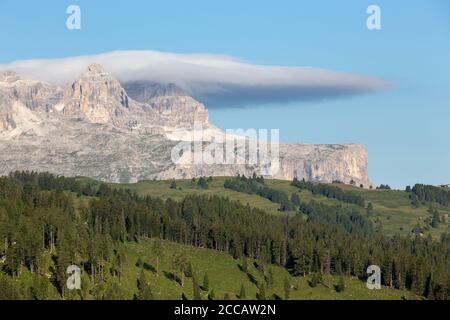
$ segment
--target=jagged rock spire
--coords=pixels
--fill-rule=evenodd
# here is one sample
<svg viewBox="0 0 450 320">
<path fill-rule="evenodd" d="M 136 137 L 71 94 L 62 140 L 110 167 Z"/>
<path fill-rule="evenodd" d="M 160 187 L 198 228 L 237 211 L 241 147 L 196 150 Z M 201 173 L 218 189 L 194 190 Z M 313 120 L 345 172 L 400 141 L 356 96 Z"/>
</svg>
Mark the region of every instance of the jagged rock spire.
<svg viewBox="0 0 450 320">
<path fill-rule="evenodd" d="M 16 73 L 16 72 L 8 70 L 2 71 L 0 69 L 0 82 L 14 82 L 20 79 L 20 78 Z"/>
<path fill-rule="evenodd" d="M 117 124 L 126 119 L 122 119 L 128 111 L 129 105 L 129 99 L 127 94 L 118 81 L 105 71 L 103 67 L 99 64 L 92 64 L 88 66 L 87 71 L 72 83 L 66 90 L 62 101 L 59 105 L 61 110 L 66 114 L 76 114 L 80 113 L 84 114 L 89 121 L 93 123 L 101 123 L 103 124 L 111 122 Z"/>
<path fill-rule="evenodd" d="M 88 72 L 93 73 L 105 73 L 105 70 L 102 65 L 97 63 L 93 63 L 88 66 Z"/>
</svg>

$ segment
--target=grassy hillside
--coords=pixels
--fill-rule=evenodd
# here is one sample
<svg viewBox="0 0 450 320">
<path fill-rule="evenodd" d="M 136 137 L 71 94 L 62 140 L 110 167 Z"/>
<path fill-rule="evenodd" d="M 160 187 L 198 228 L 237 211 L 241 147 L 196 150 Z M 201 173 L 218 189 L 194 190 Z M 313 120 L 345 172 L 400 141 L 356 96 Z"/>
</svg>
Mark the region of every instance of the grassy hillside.
<svg viewBox="0 0 450 320">
<path fill-rule="evenodd" d="M 181 299 L 182 293 L 189 299 L 193 299 L 193 293 L 192 278 L 184 277 L 184 288 L 169 275 L 173 273 L 172 259 L 175 252 L 184 251 L 192 265 L 194 272 L 197 276 L 200 286 L 202 286 L 205 272 L 208 272 L 209 284 L 209 291 L 201 290 L 202 299 L 207 299 L 210 292 L 214 289 L 216 299 L 224 299 L 226 293 L 231 300 L 239 299 L 240 286 L 244 285 L 247 300 L 255 300 L 259 290 L 248 274 L 253 275 L 259 283 L 264 281 L 263 275 L 257 269 L 251 260 L 248 260 L 248 273 L 244 273 L 241 269 L 242 260 L 236 260 L 226 253 L 180 245 L 169 242 L 162 243 L 164 253 L 159 264 L 159 272 L 156 272 L 156 261 L 152 253 L 152 240 L 146 240 L 139 243 L 126 243 L 121 246 L 125 255 L 122 277 L 113 279 L 110 275 L 106 275 L 107 283 L 115 282 L 119 285 L 116 295 L 122 299 L 133 299 L 137 291 L 137 281 L 142 269 L 145 273 L 155 299 L 165 299 L 176 300 Z M 284 282 L 287 277 L 291 285 L 290 300 L 318 300 L 322 299 L 343 300 L 361 299 L 365 300 L 380 299 L 387 300 L 410 299 L 420 298 L 409 291 L 396 290 L 384 287 L 380 290 L 369 290 L 364 282 L 354 278 L 344 277 L 346 289 L 342 292 L 337 292 L 333 287 L 339 283 L 339 278 L 334 276 L 325 276 L 322 283 L 313 288 L 308 284 L 312 277 L 291 277 L 285 268 L 273 265 L 265 265 L 266 273 L 270 269 L 274 277 L 273 285 L 266 290 L 267 299 L 274 299 L 275 295 L 284 298 Z M 93 299 L 91 292 L 106 290 L 101 284 L 96 287 L 84 275 L 83 284 L 84 299 Z M 33 276 L 25 268 L 19 278 L 14 279 L 18 284 L 27 287 L 33 285 Z M 47 299 L 60 299 L 60 296 L 54 287 L 48 283 L 48 292 Z M 55 268 L 49 255 L 44 255 L 48 270 Z M 143 260 L 143 267 L 139 267 L 137 261 Z M 78 295 L 73 295 L 72 298 L 79 299 Z M 45 274 L 50 278 L 50 272 Z"/>
<path fill-rule="evenodd" d="M 155 260 L 152 256 L 151 240 L 137 244 L 131 243 L 124 245 L 127 253 L 126 270 L 122 282 L 128 296 L 132 296 L 136 287 L 135 282 L 140 269 L 135 265 L 140 256 L 147 265 L 146 272 L 150 278 L 152 290 L 157 299 L 179 299 L 183 291 L 189 299 L 193 297 L 192 279 L 186 279 L 184 288 L 174 281 L 169 279 L 165 274 L 172 272 L 171 262 L 174 251 L 181 250 L 186 252 L 201 285 L 206 271 L 208 273 L 210 290 L 214 288 L 216 299 L 222 299 L 226 293 L 232 299 L 237 299 L 242 283 L 245 288 L 247 299 L 255 299 L 258 289 L 255 284 L 251 282 L 247 274 L 239 268 L 241 261 L 234 259 L 228 254 L 207 249 L 202 249 L 179 245 L 164 241 L 164 254 L 161 262 L 159 276 L 152 270 L 155 266 Z M 285 278 L 289 276 L 292 287 L 291 292 L 291 299 L 399 299 L 403 297 L 409 299 L 417 298 L 409 292 L 384 288 L 380 290 L 369 290 L 364 282 L 357 279 L 345 278 L 346 288 L 343 292 L 339 293 L 334 290 L 333 285 L 338 283 L 338 277 L 331 277 L 323 279 L 326 285 L 330 284 L 330 289 L 321 284 L 313 288 L 308 285 L 309 278 L 297 277 L 290 277 L 286 269 L 276 266 L 267 266 L 266 270 L 271 268 L 274 278 L 273 288 L 267 290 L 267 296 L 271 297 L 274 293 L 281 297 L 284 296 L 283 284 Z M 263 281 L 263 276 L 249 260 L 249 272 L 259 281 Z M 201 291 L 205 299 L 208 292 Z"/>
<path fill-rule="evenodd" d="M 340 184 L 335 185 L 346 190 L 360 195 L 365 199 L 366 203 L 371 202 L 374 208 L 371 218 L 374 221 L 378 219 L 382 224 L 384 232 L 388 235 L 400 234 L 408 236 L 415 225 L 426 226 L 425 220 L 431 216 L 427 211 L 430 205 L 439 210 L 441 214 L 450 213 L 450 207 L 445 207 L 438 204 L 422 204 L 417 208 L 412 208 L 408 192 L 393 190 L 376 190 L 364 189 L 348 185 Z M 279 205 L 257 195 L 243 193 L 224 188 L 225 177 L 215 177 L 209 184 L 207 189 L 202 189 L 190 180 L 176 180 L 177 189 L 170 189 L 171 181 L 144 181 L 133 184 L 114 185 L 135 190 L 139 195 L 150 195 L 155 197 L 181 199 L 187 194 L 195 193 L 200 194 L 213 194 L 228 197 L 233 200 L 237 200 L 245 204 L 263 209 L 267 212 L 275 214 L 281 214 L 278 210 Z M 320 195 L 314 195 L 310 192 L 306 190 L 299 191 L 296 187 L 292 186 L 290 181 L 276 180 L 266 180 L 266 184 L 270 187 L 286 191 L 289 195 L 293 193 L 299 193 L 302 201 L 308 201 L 312 200 L 322 202 L 329 204 L 336 204 L 341 202 L 334 199 L 330 199 Z M 445 224 L 441 223 L 438 228 L 430 228 L 424 232 L 425 237 L 429 234 L 437 239 L 443 232 L 450 232 L 450 223 Z M 342 204 L 348 206 L 361 210 L 358 206 L 350 204 Z"/>
</svg>

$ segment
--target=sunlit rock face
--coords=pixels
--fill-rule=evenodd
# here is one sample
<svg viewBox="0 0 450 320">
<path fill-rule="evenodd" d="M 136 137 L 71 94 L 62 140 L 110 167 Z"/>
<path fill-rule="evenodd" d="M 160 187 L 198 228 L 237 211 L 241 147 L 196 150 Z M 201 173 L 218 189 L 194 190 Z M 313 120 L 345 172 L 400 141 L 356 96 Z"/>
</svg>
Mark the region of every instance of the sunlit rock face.
<svg viewBox="0 0 450 320">
<path fill-rule="evenodd" d="M 194 99 L 181 89 L 174 84 L 169 83 L 165 85 L 156 83 L 140 82 L 132 82 L 124 84 L 124 87 L 131 97 L 135 100 L 150 106 L 152 110 L 156 111 L 160 118 L 160 124 L 167 127 L 178 128 L 186 126 L 191 128 L 194 123 L 198 123 L 204 128 L 209 127 L 208 118 L 208 113 L 204 105 Z"/>
<path fill-rule="evenodd" d="M 331 182 L 337 180 L 348 183 L 353 180 L 356 184 L 370 185 L 367 172 L 368 156 L 366 147 L 356 144 L 331 145 L 279 144 L 279 159 L 275 170 L 266 164 L 185 163 L 173 163 L 172 150 L 181 141 L 196 140 L 196 126 L 200 126 L 208 140 L 202 144 L 205 149 L 211 142 L 223 137 L 224 132 L 210 124 L 206 107 L 174 84 L 165 84 L 141 82 L 129 82 L 122 85 L 98 64 L 93 64 L 75 80 L 61 87 L 29 79 L 22 78 L 13 72 L 6 71 L 0 72 L 0 175 L 16 170 L 46 171 L 67 176 L 86 176 L 105 181 L 120 182 L 134 182 L 146 179 L 156 179 L 189 178 L 201 176 L 233 176 L 239 174 L 251 175 L 255 172 L 271 178 L 290 180 L 294 177 L 311 181 Z"/>
<path fill-rule="evenodd" d="M 63 98 L 58 105 L 58 109 L 64 113 L 70 115 L 83 114 L 89 122 L 103 124 L 107 123 L 120 124 L 122 119 L 127 117 L 129 110 L 129 98 L 122 86 L 98 64 L 89 65 L 87 72 L 82 75 L 66 88 Z"/>
</svg>

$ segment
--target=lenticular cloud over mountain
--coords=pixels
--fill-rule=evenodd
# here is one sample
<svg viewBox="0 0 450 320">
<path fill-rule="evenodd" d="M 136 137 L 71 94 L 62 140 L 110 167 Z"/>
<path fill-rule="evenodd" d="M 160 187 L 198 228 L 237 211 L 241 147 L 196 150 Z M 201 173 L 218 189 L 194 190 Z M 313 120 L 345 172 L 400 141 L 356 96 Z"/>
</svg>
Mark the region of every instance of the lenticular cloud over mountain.
<svg viewBox="0 0 450 320">
<path fill-rule="evenodd" d="M 23 60 L 0 65 L 0 70 L 13 70 L 21 75 L 56 84 L 63 84 L 78 76 L 90 63 L 99 63 L 122 83 L 139 82 L 174 83 L 194 97 L 208 104 L 209 107 L 241 107 L 249 105 L 321 100 L 378 92 L 389 88 L 389 83 L 381 79 L 368 76 L 309 67 L 291 67 L 253 64 L 228 56 L 205 54 L 180 54 L 151 51 L 115 51 L 96 55 L 82 56 L 57 59 Z"/>
</svg>

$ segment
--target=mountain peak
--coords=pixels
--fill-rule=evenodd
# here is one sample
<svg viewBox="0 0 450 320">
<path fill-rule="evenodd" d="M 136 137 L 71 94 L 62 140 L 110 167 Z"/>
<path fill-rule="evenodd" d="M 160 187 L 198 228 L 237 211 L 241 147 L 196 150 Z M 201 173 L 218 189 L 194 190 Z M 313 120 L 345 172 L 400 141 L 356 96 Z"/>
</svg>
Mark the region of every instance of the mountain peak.
<svg viewBox="0 0 450 320">
<path fill-rule="evenodd" d="M 94 74 L 101 73 L 106 73 L 104 68 L 101 64 L 95 63 L 88 65 L 88 72 L 91 73 L 96 73 Z"/>
<path fill-rule="evenodd" d="M 124 84 L 124 88 L 129 96 L 134 100 L 148 105 L 161 117 L 166 126 L 171 127 L 179 127 L 188 124 L 189 127 L 196 122 L 201 122 L 204 126 L 208 126 L 208 112 L 203 104 L 197 101 L 182 89 L 173 83 L 161 83 L 146 81 L 137 81 Z"/>
<path fill-rule="evenodd" d="M 21 79 L 20 78 L 17 74 L 16 72 L 10 70 L 6 70 L 4 71 L 0 71 L 0 82 L 6 82 L 11 83 Z"/>
<path fill-rule="evenodd" d="M 127 92 L 133 99 L 142 103 L 149 103 L 150 100 L 157 97 L 173 97 L 190 96 L 185 91 L 173 83 L 164 84 L 155 82 L 136 81 L 134 82 L 129 82 L 124 84 L 124 87 Z"/>
<path fill-rule="evenodd" d="M 88 65 L 87 70 L 78 77 L 75 81 L 82 79 L 87 81 L 94 82 L 105 82 L 114 83 L 114 85 L 119 85 L 119 82 L 109 73 L 108 73 L 102 65 L 97 63 L 93 63 L 93 64 Z"/>
<path fill-rule="evenodd" d="M 87 71 L 74 81 L 67 88 L 63 98 L 57 109 L 61 110 L 66 114 L 76 114 L 80 112 L 84 114 L 90 122 L 103 124 L 110 122 L 117 123 L 123 119 L 124 114 L 128 112 L 129 106 L 129 99 L 125 91 L 117 80 L 104 70 L 102 65 L 95 63 L 88 66 Z"/>
<path fill-rule="evenodd" d="M 188 94 L 182 89 L 175 84 L 173 83 L 170 83 L 166 84 L 155 84 L 153 93 L 153 97 L 162 96 L 187 96 Z"/>
</svg>

